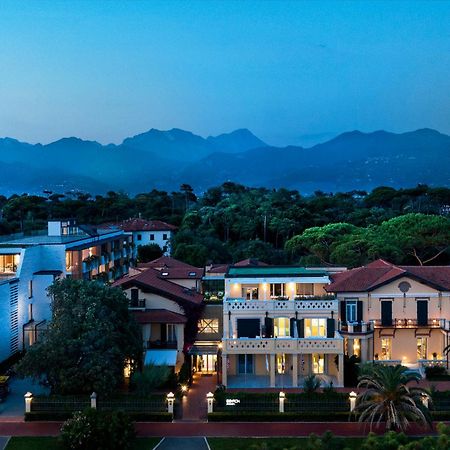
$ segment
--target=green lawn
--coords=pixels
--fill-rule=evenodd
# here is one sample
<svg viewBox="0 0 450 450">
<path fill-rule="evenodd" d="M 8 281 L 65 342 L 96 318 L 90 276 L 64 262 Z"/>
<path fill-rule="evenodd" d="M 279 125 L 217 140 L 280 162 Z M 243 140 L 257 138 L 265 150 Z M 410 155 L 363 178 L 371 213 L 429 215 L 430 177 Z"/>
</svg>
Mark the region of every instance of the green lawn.
<svg viewBox="0 0 450 450">
<path fill-rule="evenodd" d="M 249 450 L 251 449 L 258 450 L 262 449 L 267 450 L 302 449 L 307 438 L 208 438 L 208 440 L 211 450 Z M 345 442 L 345 446 L 352 450 L 356 450 L 360 448 L 363 438 L 340 438 Z"/>
<path fill-rule="evenodd" d="M 60 450 L 63 448 L 59 445 L 57 437 L 12 437 L 7 445 L 6 450 Z M 161 439 L 159 438 L 138 438 L 134 447 L 135 450 L 152 450 Z"/>
</svg>

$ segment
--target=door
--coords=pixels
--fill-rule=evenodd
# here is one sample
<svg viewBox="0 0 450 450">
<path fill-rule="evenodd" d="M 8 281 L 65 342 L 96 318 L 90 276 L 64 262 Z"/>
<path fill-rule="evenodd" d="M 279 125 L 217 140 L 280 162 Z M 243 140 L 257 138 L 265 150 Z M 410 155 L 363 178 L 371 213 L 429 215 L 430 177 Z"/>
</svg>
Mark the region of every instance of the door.
<svg viewBox="0 0 450 450">
<path fill-rule="evenodd" d="M 382 326 L 392 326 L 392 301 L 381 301 L 381 322 Z"/>
<path fill-rule="evenodd" d="M 212 354 L 208 354 L 206 355 L 202 355 L 201 364 L 201 369 L 202 373 L 214 373 L 216 370 L 216 366 L 217 356 Z"/>
<path fill-rule="evenodd" d="M 324 354 L 312 354 L 312 370 L 314 374 L 322 374 L 324 373 L 324 369 L 325 361 Z"/>
<path fill-rule="evenodd" d="M 246 287 L 248 288 L 244 288 L 244 298 L 246 298 L 246 300 L 258 300 L 258 287 Z"/>
<path fill-rule="evenodd" d="M 428 322 L 428 301 L 424 300 L 418 300 L 417 303 L 417 320 L 418 326 L 427 326 Z"/>
<path fill-rule="evenodd" d="M 238 374 L 252 374 L 253 372 L 253 355 L 241 354 L 242 355 L 238 355 Z"/>
</svg>

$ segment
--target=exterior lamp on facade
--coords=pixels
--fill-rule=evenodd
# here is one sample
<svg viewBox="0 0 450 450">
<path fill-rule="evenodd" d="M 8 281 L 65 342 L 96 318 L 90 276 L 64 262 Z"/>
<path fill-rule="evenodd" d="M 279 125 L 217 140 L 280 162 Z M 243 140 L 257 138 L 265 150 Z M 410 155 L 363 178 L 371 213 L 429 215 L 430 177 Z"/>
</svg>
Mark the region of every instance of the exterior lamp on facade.
<svg viewBox="0 0 450 450">
<path fill-rule="evenodd" d="M 279 396 L 279 411 L 280 413 L 284 413 L 284 405 L 286 397 L 285 393 L 282 391 L 280 391 Z"/>
<path fill-rule="evenodd" d="M 353 390 L 349 395 L 350 407 L 350 412 L 353 412 L 355 408 L 356 405 L 357 393 L 356 394 Z"/>
<path fill-rule="evenodd" d="M 213 411 L 214 394 L 211 392 L 209 392 L 206 394 L 207 402 L 208 413 L 212 413 Z"/>
<path fill-rule="evenodd" d="M 181 389 L 182 393 L 186 393 L 188 390 L 188 386 L 184 384 L 182 386 L 181 384 Z"/>
<path fill-rule="evenodd" d="M 166 397 L 167 398 L 168 406 L 168 412 L 172 414 L 173 414 L 174 410 L 174 400 L 175 396 L 174 393 L 170 392 L 169 392 Z"/>
</svg>

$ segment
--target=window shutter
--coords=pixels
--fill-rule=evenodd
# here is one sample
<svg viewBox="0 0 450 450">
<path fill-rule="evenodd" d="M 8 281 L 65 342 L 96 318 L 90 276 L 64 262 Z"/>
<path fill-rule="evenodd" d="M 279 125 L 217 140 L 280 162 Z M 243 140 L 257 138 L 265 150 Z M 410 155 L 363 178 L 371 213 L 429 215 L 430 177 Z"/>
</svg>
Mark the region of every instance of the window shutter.
<svg viewBox="0 0 450 450">
<path fill-rule="evenodd" d="M 327 318 L 327 338 L 334 338 L 335 332 L 335 319 L 331 318 Z"/>
<path fill-rule="evenodd" d="M 160 324 L 161 330 L 161 342 L 167 342 L 167 324 Z"/>
<path fill-rule="evenodd" d="M 418 300 L 417 303 L 417 322 L 419 326 L 426 326 L 428 323 L 428 302 L 425 300 Z"/>
<path fill-rule="evenodd" d="M 293 337 L 294 337 L 294 330 L 297 325 L 297 323 L 295 322 L 297 322 L 295 318 L 291 318 L 290 321 L 290 336 Z"/>
<path fill-rule="evenodd" d="M 363 319 L 363 302 L 361 301 L 357 301 L 357 322 L 361 323 Z"/>
<path fill-rule="evenodd" d="M 298 337 L 300 338 L 304 338 L 304 319 L 299 319 L 301 320 L 297 320 Z"/>
<path fill-rule="evenodd" d="M 340 318 L 342 322 L 346 322 L 346 302 L 345 300 L 340 302 L 340 313 L 341 317 Z"/>
<path fill-rule="evenodd" d="M 266 317 L 265 320 L 265 337 L 268 338 L 272 338 L 273 336 L 273 319 L 268 317 Z"/>
</svg>

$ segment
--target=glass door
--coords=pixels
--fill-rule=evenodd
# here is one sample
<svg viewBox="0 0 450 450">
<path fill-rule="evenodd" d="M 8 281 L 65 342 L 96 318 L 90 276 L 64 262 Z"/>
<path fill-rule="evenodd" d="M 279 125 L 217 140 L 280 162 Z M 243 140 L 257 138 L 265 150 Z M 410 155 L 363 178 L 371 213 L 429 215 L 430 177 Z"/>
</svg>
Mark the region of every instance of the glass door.
<svg viewBox="0 0 450 450">
<path fill-rule="evenodd" d="M 323 374 L 324 372 L 324 365 L 325 363 L 324 354 L 313 354 L 312 357 L 312 369 L 314 374 Z"/>
</svg>

